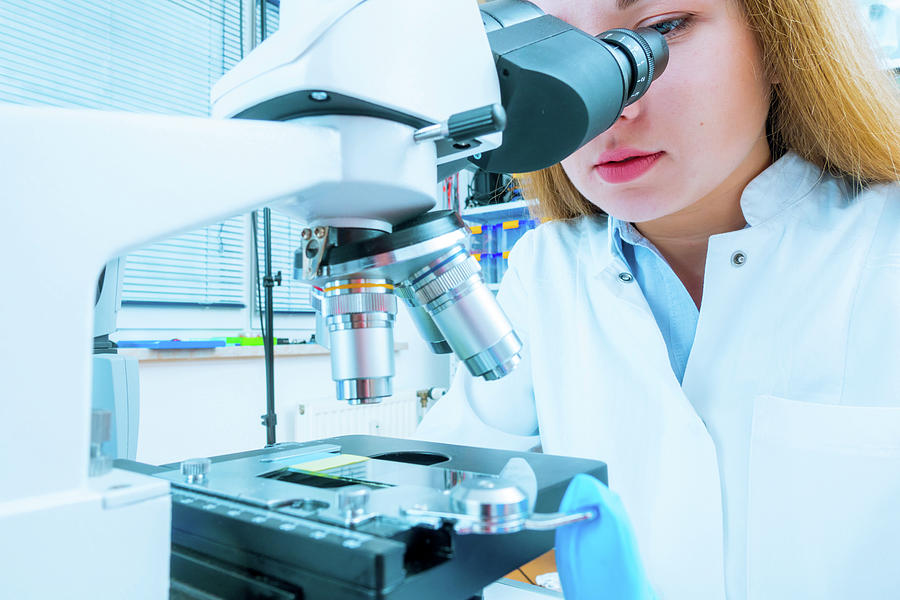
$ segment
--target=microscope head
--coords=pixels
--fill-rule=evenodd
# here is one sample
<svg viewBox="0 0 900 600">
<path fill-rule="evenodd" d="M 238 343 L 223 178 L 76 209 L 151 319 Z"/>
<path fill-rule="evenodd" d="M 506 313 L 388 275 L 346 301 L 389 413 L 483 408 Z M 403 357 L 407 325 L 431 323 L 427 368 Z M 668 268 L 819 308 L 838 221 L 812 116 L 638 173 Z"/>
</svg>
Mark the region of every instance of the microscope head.
<svg viewBox="0 0 900 600">
<path fill-rule="evenodd" d="M 286 0 L 282 3 L 279 28 L 218 82 L 212 90 L 213 117 L 269 120 L 312 124 L 340 131 L 343 180 L 314 189 L 297 201 L 278 207 L 308 224 L 392 231 L 392 227 L 430 210 L 435 204 L 438 164 L 458 161 L 500 145 L 500 133 L 488 133 L 462 143 L 446 140 L 416 141 L 414 131 L 447 121 L 453 115 L 500 102 L 499 83 L 477 4 L 471 0 L 366 0 Z"/>
</svg>

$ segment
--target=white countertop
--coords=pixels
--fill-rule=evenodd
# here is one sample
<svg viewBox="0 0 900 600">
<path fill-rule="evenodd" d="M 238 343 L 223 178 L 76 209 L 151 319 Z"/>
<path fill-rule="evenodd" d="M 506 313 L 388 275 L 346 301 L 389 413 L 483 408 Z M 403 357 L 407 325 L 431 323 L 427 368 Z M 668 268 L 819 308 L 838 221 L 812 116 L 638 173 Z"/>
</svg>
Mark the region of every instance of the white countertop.
<svg viewBox="0 0 900 600">
<path fill-rule="evenodd" d="M 252 346 L 223 346 L 211 348 L 176 349 L 128 348 L 119 348 L 118 353 L 136 358 L 140 361 L 206 360 L 215 359 L 237 359 L 260 358 L 264 357 L 264 348 L 261 344 Z M 329 349 L 316 344 L 282 344 L 274 347 L 276 357 L 295 356 L 326 355 L 330 353 Z M 395 342 L 394 347 L 395 351 L 408 349 L 408 342 Z"/>
</svg>

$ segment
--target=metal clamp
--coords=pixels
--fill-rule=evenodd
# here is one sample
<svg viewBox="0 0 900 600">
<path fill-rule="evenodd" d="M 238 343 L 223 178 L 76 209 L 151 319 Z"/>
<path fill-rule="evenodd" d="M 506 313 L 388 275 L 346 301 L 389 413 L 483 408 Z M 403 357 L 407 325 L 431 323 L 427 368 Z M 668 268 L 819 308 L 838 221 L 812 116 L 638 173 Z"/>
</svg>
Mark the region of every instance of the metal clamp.
<svg viewBox="0 0 900 600">
<path fill-rule="evenodd" d="M 560 527 L 584 521 L 589 521 L 598 518 L 600 512 L 595 508 L 589 508 L 583 511 L 571 513 L 534 513 L 524 518 L 511 518 L 489 521 L 477 519 L 461 513 L 436 511 L 413 507 L 400 509 L 401 515 L 451 523 L 456 533 L 461 535 L 476 533 L 484 534 L 501 533 L 515 533 L 523 530 L 540 531 L 553 530 Z"/>
<path fill-rule="evenodd" d="M 301 267 L 303 279 L 310 280 L 319 277 L 322 263 L 328 251 L 336 242 L 336 231 L 327 226 L 317 226 L 313 228 L 306 228 L 301 233 L 301 245 L 295 255 L 295 277 L 299 261 Z"/>
<path fill-rule="evenodd" d="M 444 523 L 451 523 L 456 534 L 492 534 L 513 533 L 525 530 L 540 531 L 552 530 L 566 525 L 598 518 L 599 510 L 592 507 L 572 513 L 532 513 L 533 500 L 522 488 L 505 478 L 478 477 L 461 481 L 450 491 L 449 510 L 434 510 L 424 506 L 418 506 L 399 509 L 402 516 L 424 520 L 425 524 L 437 527 Z"/>
</svg>

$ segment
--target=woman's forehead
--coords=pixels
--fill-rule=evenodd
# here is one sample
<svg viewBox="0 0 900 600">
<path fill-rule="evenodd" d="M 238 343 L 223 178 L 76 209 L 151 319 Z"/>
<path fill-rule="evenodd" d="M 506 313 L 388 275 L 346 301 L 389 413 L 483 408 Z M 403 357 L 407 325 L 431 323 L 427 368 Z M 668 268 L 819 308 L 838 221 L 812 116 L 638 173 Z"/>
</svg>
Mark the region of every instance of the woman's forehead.
<svg viewBox="0 0 900 600">
<path fill-rule="evenodd" d="M 561 16 L 565 14 L 581 16 L 588 16 L 613 15 L 630 11 L 659 9 L 667 11 L 678 10 L 687 10 L 692 7 L 720 5 L 734 3 L 736 0 L 530 0 L 546 13 Z"/>
<path fill-rule="evenodd" d="M 530 0 L 544 12 L 557 17 L 591 34 L 596 34 L 611 27 L 630 27 L 635 24 L 628 20 L 640 19 L 651 16 L 683 13 L 690 14 L 717 13 L 719 9 L 739 7 L 743 5 L 742 0 Z"/>
</svg>

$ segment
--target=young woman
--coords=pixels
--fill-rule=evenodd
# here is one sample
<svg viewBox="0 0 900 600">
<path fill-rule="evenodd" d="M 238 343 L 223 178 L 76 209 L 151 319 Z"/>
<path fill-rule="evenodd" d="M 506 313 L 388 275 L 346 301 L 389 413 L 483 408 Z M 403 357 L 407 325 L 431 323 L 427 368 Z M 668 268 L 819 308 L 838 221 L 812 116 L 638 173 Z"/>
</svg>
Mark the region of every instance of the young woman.
<svg viewBox="0 0 900 600">
<path fill-rule="evenodd" d="M 528 182 L 545 223 L 517 243 L 498 296 L 526 346 L 518 370 L 498 382 L 475 381 L 464 372 L 423 422 L 419 437 L 461 443 L 527 448 L 539 439 L 544 452 L 595 458 L 608 463 L 610 488 L 619 494 L 631 518 L 649 579 L 662 598 L 900 598 L 900 267 L 900 104 L 894 82 L 879 70 L 850 0 L 535 0 L 543 10 L 593 34 L 615 27 L 653 27 L 667 36 L 670 62 L 663 76 L 604 133 L 554 167 L 531 175 Z"/>
</svg>

